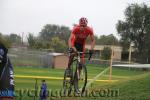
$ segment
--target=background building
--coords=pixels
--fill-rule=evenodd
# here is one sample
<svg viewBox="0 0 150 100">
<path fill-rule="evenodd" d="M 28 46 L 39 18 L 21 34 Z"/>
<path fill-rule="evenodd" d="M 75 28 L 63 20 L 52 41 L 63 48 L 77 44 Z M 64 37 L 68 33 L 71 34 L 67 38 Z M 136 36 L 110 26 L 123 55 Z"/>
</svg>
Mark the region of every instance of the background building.
<svg viewBox="0 0 150 100">
<path fill-rule="evenodd" d="M 101 59 L 101 55 L 104 48 L 107 47 L 108 47 L 114 50 L 114 55 L 113 60 L 117 61 L 121 61 L 122 49 L 122 47 L 120 46 L 104 45 L 95 45 L 94 51 L 95 49 L 95 55 L 94 53 L 95 57 L 95 58 L 100 59 Z M 91 48 L 91 46 L 90 45 L 86 45 L 85 48 L 90 50 Z"/>
</svg>

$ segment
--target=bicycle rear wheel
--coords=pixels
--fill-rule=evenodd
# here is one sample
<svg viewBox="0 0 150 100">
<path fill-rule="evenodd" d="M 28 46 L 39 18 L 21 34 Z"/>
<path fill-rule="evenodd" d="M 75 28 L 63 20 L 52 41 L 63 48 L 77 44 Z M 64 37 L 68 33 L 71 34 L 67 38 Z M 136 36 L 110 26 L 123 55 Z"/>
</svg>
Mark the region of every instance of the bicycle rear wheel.
<svg viewBox="0 0 150 100">
<path fill-rule="evenodd" d="M 71 69 L 71 75 L 70 76 L 66 75 L 68 74 L 68 72 L 66 68 L 64 75 L 63 84 L 63 92 L 65 96 L 68 95 L 70 95 L 72 90 L 72 81 L 73 73 Z"/>
</svg>

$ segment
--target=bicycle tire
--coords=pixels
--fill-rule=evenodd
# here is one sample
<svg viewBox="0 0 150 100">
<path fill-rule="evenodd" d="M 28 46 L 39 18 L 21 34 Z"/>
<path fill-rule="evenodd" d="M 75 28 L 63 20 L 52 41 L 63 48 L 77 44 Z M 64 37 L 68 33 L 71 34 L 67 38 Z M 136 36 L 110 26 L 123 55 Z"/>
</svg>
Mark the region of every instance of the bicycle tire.
<svg viewBox="0 0 150 100">
<path fill-rule="evenodd" d="M 82 70 L 84 74 L 83 73 L 83 78 L 85 79 L 77 79 L 78 75 L 77 73 L 79 72 L 77 72 L 78 68 L 78 64 L 75 66 L 77 66 L 76 69 L 74 76 L 74 83 L 75 89 L 79 89 L 77 90 L 81 89 L 80 92 L 81 90 L 81 94 L 83 94 L 85 90 L 87 82 L 87 69 L 85 65 L 82 66 Z M 82 80 L 82 84 L 81 82 Z M 80 72 L 80 74 L 81 74 L 81 73 Z"/>
<path fill-rule="evenodd" d="M 73 72 L 71 68 L 71 76 L 69 77 L 67 77 L 67 72 L 65 68 L 63 83 L 63 91 L 65 92 L 63 92 L 65 96 L 68 95 L 70 95 L 72 90 L 72 80 Z M 67 79 L 68 78 L 70 79 Z"/>
<path fill-rule="evenodd" d="M 83 94 L 86 88 L 87 80 L 87 69 L 85 65 L 83 65 L 83 68 L 85 72 L 85 81 L 84 79 L 85 82 L 83 88 L 82 86 L 82 90 L 81 94 Z"/>
</svg>

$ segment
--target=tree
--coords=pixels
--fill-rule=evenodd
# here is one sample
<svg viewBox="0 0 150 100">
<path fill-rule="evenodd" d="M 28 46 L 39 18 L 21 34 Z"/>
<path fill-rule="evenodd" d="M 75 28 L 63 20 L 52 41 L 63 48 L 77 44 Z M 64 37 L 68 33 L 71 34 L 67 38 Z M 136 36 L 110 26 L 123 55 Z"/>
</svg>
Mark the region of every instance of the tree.
<svg viewBox="0 0 150 100">
<path fill-rule="evenodd" d="M 118 39 L 112 34 L 108 35 L 103 35 L 98 38 L 97 43 L 97 44 L 102 45 L 119 45 Z"/>
<path fill-rule="evenodd" d="M 88 38 L 86 40 L 86 44 L 90 44 L 91 42 L 90 36 L 88 36 Z M 96 45 L 97 43 L 98 45 L 98 36 L 96 35 L 94 35 Z"/>
<path fill-rule="evenodd" d="M 108 35 L 102 35 L 99 37 L 96 35 L 94 35 L 96 45 L 119 45 L 119 42 L 117 38 L 112 34 Z M 87 45 L 88 44 L 92 43 L 90 41 L 90 37 L 88 37 L 86 41 Z"/>
<path fill-rule="evenodd" d="M 65 26 L 61 26 L 48 24 L 46 25 L 45 25 L 43 29 L 41 31 L 39 35 L 40 38 L 45 41 L 49 41 L 53 38 L 51 37 L 59 37 L 61 39 L 65 40 L 66 44 L 71 33 L 70 29 L 69 28 Z"/>
<path fill-rule="evenodd" d="M 11 43 L 20 44 L 21 44 L 21 37 L 16 34 L 12 33 L 13 34 L 10 34 L 9 38 Z"/>
<path fill-rule="evenodd" d="M 149 32 L 150 26 L 150 9 L 147 5 L 143 4 L 140 5 L 136 4 L 132 4 L 128 6 L 125 11 L 125 21 L 123 21 L 119 20 L 117 24 L 117 30 L 121 37 L 121 41 L 123 45 L 125 48 L 129 47 L 130 42 L 133 42 L 135 45 L 135 52 L 137 52 L 138 58 L 137 60 L 142 63 L 147 63 L 148 60 L 146 59 L 150 58 L 148 54 L 149 54 L 150 48 L 148 44 L 150 44 L 150 30 Z M 150 64 L 150 59 L 149 62 Z"/>
<path fill-rule="evenodd" d="M 51 46 L 54 50 L 56 52 L 65 52 L 67 48 L 67 46 L 64 40 L 62 40 L 58 37 L 53 37 L 51 41 Z"/>
<path fill-rule="evenodd" d="M 101 58 L 105 60 L 109 60 L 111 56 L 111 48 L 108 47 L 104 47 L 104 48 L 102 52 Z"/>
<path fill-rule="evenodd" d="M 63 40 L 65 40 L 66 43 L 68 43 L 68 40 L 70 36 L 71 32 L 71 29 L 70 31 L 69 27 L 64 26 L 60 26 L 60 31 L 58 37 Z"/>
<path fill-rule="evenodd" d="M 41 48 L 50 49 L 54 49 L 54 51 L 58 52 L 62 52 L 66 51 L 68 40 L 71 33 L 71 31 L 68 27 L 64 26 L 52 25 L 53 24 L 48 24 L 44 26 L 44 27 L 39 34 L 38 39 L 39 41 L 40 39 L 40 42 L 36 42 L 36 47 L 39 48 L 37 45 L 40 44 L 41 46 Z"/>
<path fill-rule="evenodd" d="M 0 35 L 0 42 L 4 44 L 7 48 L 10 48 L 11 47 L 11 43 L 8 36 L 1 35 L 3 34 L 1 32 Z"/>
<path fill-rule="evenodd" d="M 36 40 L 32 33 L 29 33 L 28 37 L 27 38 L 29 45 L 30 48 L 34 48 L 36 43 Z"/>
</svg>

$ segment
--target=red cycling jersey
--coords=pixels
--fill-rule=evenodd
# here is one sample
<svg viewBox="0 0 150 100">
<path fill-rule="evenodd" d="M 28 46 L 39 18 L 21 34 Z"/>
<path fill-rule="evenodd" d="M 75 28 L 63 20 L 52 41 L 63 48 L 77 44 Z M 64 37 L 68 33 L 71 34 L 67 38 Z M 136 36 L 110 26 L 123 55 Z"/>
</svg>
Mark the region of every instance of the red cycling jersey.
<svg viewBox="0 0 150 100">
<path fill-rule="evenodd" d="M 77 25 L 73 28 L 72 32 L 73 38 L 71 39 L 72 45 L 73 47 L 74 45 L 74 43 L 78 43 L 84 45 L 85 45 L 86 38 L 90 35 L 93 35 L 93 29 L 92 28 L 88 26 L 83 29 L 78 25 Z"/>
</svg>

